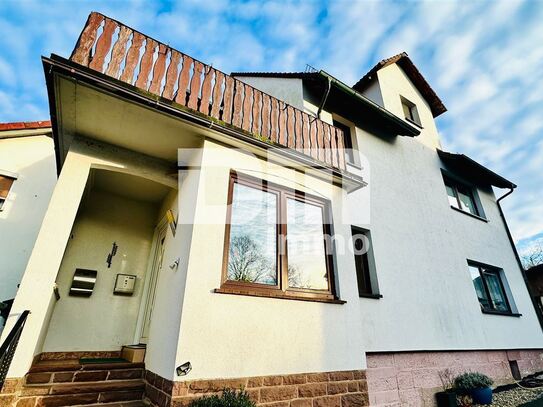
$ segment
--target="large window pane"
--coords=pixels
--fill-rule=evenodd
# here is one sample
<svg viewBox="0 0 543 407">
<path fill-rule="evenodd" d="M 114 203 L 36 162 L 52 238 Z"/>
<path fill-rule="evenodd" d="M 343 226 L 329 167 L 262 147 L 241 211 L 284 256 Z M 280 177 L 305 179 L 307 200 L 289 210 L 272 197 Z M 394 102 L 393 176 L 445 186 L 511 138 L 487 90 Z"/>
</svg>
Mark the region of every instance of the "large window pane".
<svg viewBox="0 0 543 407">
<path fill-rule="evenodd" d="M 324 242 L 323 229 L 324 219 L 321 207 L 307 203 L 301 202 L 294 199 L 287 199 L 287 236 L 288 258 L 288 283 L 290 287 L 298 288 L 328 290 L 328 280 Z"/>
<path fill-rule="evenodd" d="M 229 280 L 273 285 L 277 285 L 277 263 L 276 259 L 277 241 L 276 231 L 277 215 L 277 195 L 266 191 L 235 183 L 233 193 L 228 266 L 227 275 Z"/>
<path fill-rule="evenodd" d="M 484 309 L 489 309 L 491 308 L 481 275 L 480 276 L 479 268 L 474 266 L 469 266 L 470 273 L 475 290 L 478 298 L 481 305 Z"/>
<path fill-rule="evenodd" d="M 495 309 L 499 311 L 509 311 L 509 309 L 498 275 L 494 273 L 490 273 L 484 272 L 485 280 L 486 280 L 490 296 Z"/>
</svg>

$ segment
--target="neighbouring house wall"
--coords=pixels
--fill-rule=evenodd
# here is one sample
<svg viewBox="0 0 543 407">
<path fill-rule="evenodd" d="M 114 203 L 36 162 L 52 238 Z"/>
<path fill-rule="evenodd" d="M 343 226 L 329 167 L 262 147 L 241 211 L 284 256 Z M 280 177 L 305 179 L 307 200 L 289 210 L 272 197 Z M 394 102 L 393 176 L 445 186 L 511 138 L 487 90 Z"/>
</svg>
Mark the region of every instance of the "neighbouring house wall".
<svg viewBox="0 0 543 407">
<path fill-rule="evenodd" d="M 60 297 L 53 314 L 44 346 L 42 352 L 119 350 L 122 345 L 133 344 L 135 331 L 156 220 L 157 206 L 150 203 L 132 200 L 100 190 L 92 190 L 82 204 L 71 234 L 56 281 L 59 288 Z M 95 287 L 90 297 L 69 296 L 69 291 L 76 268 L 96 270 L 98 273 Z M 133 296 L 114 295 L 113 290 L 117 273 L 137 275 L 135 290 Z M 107 256 L 111 252 L 113 241 L 117 244 L 118 248 L 109 268 L 106 262 Z"/>
<path fill-rule="evenodd" d="M 394 63 L 377 71 L 377 76 L 379 84 L 383 107 L 402 119 L 405 118 L 401 102 L 400 95 L 406 98 L 416 105 L 420 118 L 422 127 L 420 135 L 414 139 L 431 148 L 440 148 L 440 143 L 439 136 L 435 122 L 430 109 L 429 105 L 401 68 Z"/>
<path fill-rule="evenodd" d="M 0 213 L 0 234 L 2 241 L 0 248 L 0 301 L 11 299 L 15 297 L 17 290 L 17 286 L 21 280 L 57 179 L 53 141 L 50 137 L 44 135 L 30 136 L 0 139 L 0 175 L 16 175 L 17 179 L 13 183 L 7 198 Z"/>
<path fill-rule="evenodd" d="M 332 202 L 333 218 L 341 219 L 343 191 L 338 187 L 287 168 L 268 163 L 248 154 L 207 141 L 205 145 L 188 269 L 176 364 L 190 361 L 193 369 L 186 378 L 175 377 L 174 380 L 190 380 L 212 378 L 234 378 L 263 375 L 278 375 L 296 373 L 365 369 L 364 349 L 362 337 L 364 330 L 361 322 L 354 263 L 349 256 L 338 256 L 337 265 L 340 297 L 346 305 L 221 294 L 212 291 L 220 286 L 225 233 L 226 207 L 230 169 L 329 198 Z M 350 236 L 350 226 L 337 221 L 334 225 L 335 231 L 343 236 Z"/>
<path fill-rule="evenodd" d="M 240 76 L 236 78 L 250 85 L 295 107 L 302 110 L 304 109 L 303 101 L 302 80 L 297 78 L 268 78 L 260 77 Z"/>
<path fill-rule="evenodd" d="M 509 364 L 511 360 L 517 362 L 520 371 L 523 376 L 543 371 L 543 350 L 517 350 L 515 351 L 482 351 L 460 352 L 427 352 L 385 353 L 367 354 L 367 369 L 366 374 L 369 393 L 369 400 L 372 407 L 396 405 L 425 406 L 436 406 L 435 393 L 442 390 L 442 384 L 439 373 L 449 368 L 453 376 L 469 371 L 484 373 L 493 379 L 496 385 L 514 382 Z"/>
<path fill-rule="evenodd" d="M 479 194 L 488 222 L 471 217 L 450 208 L 440 169 L 441 164 L 435 150 L 408 137 L 382 138 L 358 130 L 358 143 L 365 157 L 364 176 L 369 186 L 349 195 L 350 222 L 371 229 L 378 282 L 383 298 L 377 300 L 364 298 L 354 300 L 359 304 L 364 343 L 363 350 L 372 351 L 449 350 L 543 348 L 543 335 L 511 245 L 509 241 L 492 190 L 479 190 Z M 520 317 L 482 314 L 468 270 L 467 259 L 493 265 L 503 269 Z M 361 202 L 368 202 L 372 211 L 368 214 Z"/>
</svg>

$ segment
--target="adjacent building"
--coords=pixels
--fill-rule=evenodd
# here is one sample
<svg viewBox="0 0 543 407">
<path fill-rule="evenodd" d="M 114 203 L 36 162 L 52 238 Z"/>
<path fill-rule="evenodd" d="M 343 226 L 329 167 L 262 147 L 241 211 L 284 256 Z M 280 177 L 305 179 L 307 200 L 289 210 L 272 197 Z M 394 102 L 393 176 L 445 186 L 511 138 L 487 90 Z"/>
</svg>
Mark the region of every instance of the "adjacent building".
<svg viewBox="0 0 543 407">
<path fill-rule="evenodd" d="M 56 174 L 54 146 L 52 138 L 51 123 L 47 121 L 33 122 L 5 123 L 0 124 L 0 234 L 2 243 L 0 247 L 0 302 L 6 304 L 3 311 L 7 313 L 16 293 L 30 255 L 56 181 Z M 0 322 L 0 331 L 3 325 L 3 318 Z"/>
<path fill-rule="evenodd" d="M 27 405 L 79 405 L 143 399 L 155 406 L 186 405 L 195 398 L 227 388 L 245 388 L 258 405 L 300 407 L 386 405 L 432 405 L 442 369 L 483 371 L 500 383 L 511 381 L 514 370 L 526 375 L 543 369 L 543 335 L 498 200 L 516 185 L 462 154 L 443 151 L 434 119 L 447 109 L 405 53 L 383 61 L 351 87 L 323 71 L 280 73 L 259 72 L 226 74 L 97 12 L 91 14 L 69 59 L 55 55 L 43 59 L 52 118 L 58 179 L 18 292 L 2 340 L 25 311 L 29 310 L 0 399 Z M 146 345 L 145 363 L 114 364 L 122 346 L 141 343 Z M 87 363 L 89 358 L 106 358 L 106 364 Z"/>
</svg>

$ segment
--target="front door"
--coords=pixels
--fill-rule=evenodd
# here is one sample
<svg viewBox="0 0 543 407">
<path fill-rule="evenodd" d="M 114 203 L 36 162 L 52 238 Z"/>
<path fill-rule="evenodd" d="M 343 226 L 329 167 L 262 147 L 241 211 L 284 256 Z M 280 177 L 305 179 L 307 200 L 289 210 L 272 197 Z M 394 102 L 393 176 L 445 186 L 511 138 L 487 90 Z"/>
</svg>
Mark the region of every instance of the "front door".
<svg viewBox="0 0 543 407">
<path fill-rule="evenodd" d="M 162 267 L 164 250 L 164 245 L 167 228 L 167 223 L 166 223 L 159 226 L 156 231 L 154 245 L 153 244 L 154 249 L 152 253 L 152 263 L 149 271 L 150 273 L 149 278 L 147 282 L 148 288 L 145 300 L 144 318 L 141 332 L 140 343 L 147 343 L 152 314 L 154 306 L 157 282 L 159 273 Z"/>
</svg>

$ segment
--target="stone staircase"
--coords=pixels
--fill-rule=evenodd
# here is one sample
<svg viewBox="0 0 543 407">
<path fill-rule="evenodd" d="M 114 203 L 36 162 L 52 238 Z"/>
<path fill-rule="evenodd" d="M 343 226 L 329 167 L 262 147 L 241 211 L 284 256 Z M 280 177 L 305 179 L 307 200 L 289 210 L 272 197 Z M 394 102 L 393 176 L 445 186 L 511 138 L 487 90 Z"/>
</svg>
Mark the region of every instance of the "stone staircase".
<svg viewBox="0 0 543 407">
<path fill-rule="evenodd" d="M 52 407 L 85 405 L 106 407 L 111 406 L 135 407 L 144 406 L 142 400 L 145 387 L 143 378 L 144 374 L 144 364 L 125 362 L 120 363 L 80 364 L 78 360 L 62 360 L 58 361 L 41 361 L 32 366 L 25 378 L 24 386 L 21 390 L 17 406 L 21 405 L 27 407 Z"/>
</svg>

